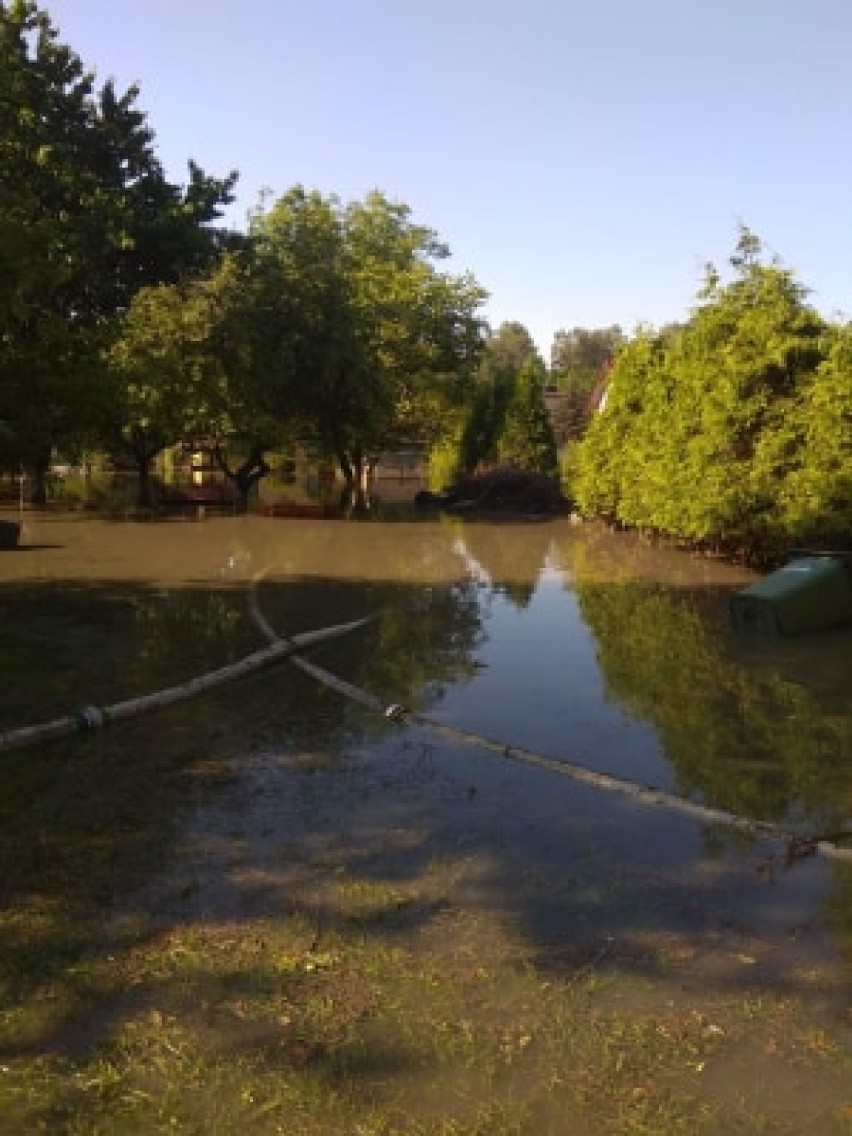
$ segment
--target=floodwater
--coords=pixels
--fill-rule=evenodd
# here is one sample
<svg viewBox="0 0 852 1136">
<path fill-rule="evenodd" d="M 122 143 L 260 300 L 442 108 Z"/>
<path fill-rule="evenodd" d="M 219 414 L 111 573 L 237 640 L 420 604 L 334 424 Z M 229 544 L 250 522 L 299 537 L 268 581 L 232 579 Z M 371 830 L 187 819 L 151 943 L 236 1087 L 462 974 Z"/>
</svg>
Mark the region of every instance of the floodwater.
<svg viewBox="0 0 852 1136">
<path fill-rule="evenodd" d="M 354 523 L 239 517 L 132 524 L 50 515 L 27 517 L 21 549 L 0 554 L 0 656 L 4 659 L 0 727 L 6 729 L 156 690 L 243 657 L 265 645 L 250 600 L 281 635 L 374 615 L 367 627 L 310 653 L 318 665 L 388 704 L 399 703 L 449 725 L 807 834 L 835 836 L 852 830 L 852 632 L 849 628 L 788 640 L 757 639 L 732 630 L 727 613 L 731 595 L 755 577 L 743 568 L 562 520 L 522 523 L 445 520 Z M 785 867 L 780 848 L 734 836 L 728 830 L 571 782 L 556 771 L 517 769 L 499 758 L 365 712 L 301 675 L 298 696 L 287 698 L 280 685 L 251 681 L 218 696 L 217 744 L 274 753 L 297 727 L 339 737 L 378 766 L 402 752 L 442 753 L 449 769 L 470 780 L 469 799 L 478 803 L 478 831 L 492 833 L 506 874 L 480 884 L 489 901 L 513 911 L 541 955 L 582 922 L 585 935 L 622 928 L 674 931 L 713 918 L 715 930 L 776 940 L 841 968 L 830 999 L 845 998 L 852 959 L 852 878 L 848 864 L 813 858 Z M 505 881 L 564 869 L 591 894 L 615 871 L 620 885 L 582 910 L 549 884 L 522 902 Z M 778 953 L 767 963 L 766 978 L 793 973 L 803 962 Z M 266 784 L 265 824 L 274 813 L 275 769 Z M 415 814 L 384 814 L 370 823 L 400 824 Z M 199 736 L 208 715 L 203 698 L 196 711 Z M 469 803 L 447 805 L 455 824 Z"/>
<path fill-rule="evenodd" d="M 636 537 L 557 521 L 537 523 L 440 522 L 354 523 L 231 517 L 134 525 L 47 516 L 27 518 L 21 548 L 0 555 L 0 597 L 5 651 L 26 646 L 27 612 L 84 603 L 90 609 L 55 694 L 42 684 L 38 700 L 46 714 L 65 712 L 64 695 L 99 703 L 155 689 L 165 676 L 190 678 L 198 665 L 219 665 L 264 644 L 249 615 L 247 596 L 255 589 L 266 618 L 284 635 L 377 613 L 374 627 L 327 650 L 345 678 L 387 701 L 401 701 L 459 727 L 687 796 L 729 811 L 816 833 L 835 833 L 852 826 L 852 633 L 848 628 L 792 639 L 769 639 L 734 631 L 728 621 L 728 599 L 755 577 L 741 567 L 649 544 Z M 0 709 L 3 726 L 26 724 L 21 717 L 32 701 L 22 688 L 32 679 L 24 666 L 9 674 Z M 122 663 L 104 675 L 80 644 L 114 632 Z M 61 671 L 64 643 L 58 639 L 48 654 Z"/>
</svg>

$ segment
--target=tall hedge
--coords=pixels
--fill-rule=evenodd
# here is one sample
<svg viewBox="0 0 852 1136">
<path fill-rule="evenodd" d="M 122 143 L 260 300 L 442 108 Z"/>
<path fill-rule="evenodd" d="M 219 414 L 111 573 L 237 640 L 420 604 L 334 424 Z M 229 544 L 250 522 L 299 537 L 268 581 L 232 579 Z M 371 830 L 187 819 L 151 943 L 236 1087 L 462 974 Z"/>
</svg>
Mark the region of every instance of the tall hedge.
<svg viewBox="0 0 852 1136">
<path fill-rule="evenodd" d="M 672 335 L 664 337 L 642 330 L 623 347 L 615 361 L 604 407 L 596 415 L 579 450 L 575 494 L 582 510 L 624 524 L 699 543 L 758 547 L 804 539 L 852 540 L 852 442 L 852 329 L 829 326 L 806 301 L 805 291 L 788 268 L 761 261 L 759 242 L 743 228 L 732 262 L 734 278 L 724 286 L 710 265 L 692 318 Z"/>
</svg>

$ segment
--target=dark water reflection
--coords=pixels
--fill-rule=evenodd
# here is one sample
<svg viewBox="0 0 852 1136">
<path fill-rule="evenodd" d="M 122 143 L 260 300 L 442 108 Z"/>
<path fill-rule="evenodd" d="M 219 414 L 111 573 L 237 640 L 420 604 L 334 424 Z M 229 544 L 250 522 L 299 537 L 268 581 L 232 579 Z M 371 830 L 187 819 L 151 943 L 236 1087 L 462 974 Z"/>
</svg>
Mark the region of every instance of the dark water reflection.
<svg viewBox="0 0 852 1136">
<path fill-rule="evenodd" d="M 0 691 L 0 725 L 9 727 L 160 688 L 243 655 L 263 644 L 248 612 L 247 592 L 255 579 L 265 616 L 282 632 L 295 632 L 376 612 L 379 616 L 364 632 L 322 648 L 314 657 L 342 677 L 386 699 L 427 709 L 450 724 L 694 797 L 731 811 L 830 833 L 852 826 L 852 633 L 846 630 L 795 640 L 757 640 L 733 633 L 727 617 L 729 596 L 751 578 L 739 568 L 562 521 L 537 524 L 287 522 L 248 517 L 137 526 L 50 519 L 32 523 L 24 549 L 0 560 L 0 650 L 8 665 Z M 330 734 L 357 729 L 393 730 L 387 722 L 368 727 L 339 696 L 302 680 L 243 685 L 217 702 L 216 729 L 234 744 L 281 742 L 295 726 Z M 638 826 L 653 829 L 657 842 L 692 860 L 730 848 L 728 836 L 662 813 Z M 851 873 L 833 872 L 827 909 L 840 932 L 852 919 Z M 610 854 L 630 859 L 629 829 L 620 829 Z M 23 795 L 10 795 L 7 819 L 26 814 Z M 816 886 L 826 873 L 804 866 L 799 878 Z M 179 722 L 186 732 L 194 714 L 205 720 L 213 712 L 206 703 Z M 603 797 L 595 811 L 623 808 Z M 31 769 L 23 758 L 5 767 Z"/>
<path fill-rule="evenodd" d="M 730 594 L 745 581 L 739 569 L 646 545 L 631 537 L 560 528 L 485 531 L 470 525 L 461 538 L 480 585 L 484 634 L 476 679 L 447 693 L 440 710 L 447 720 L 601 770 L 673 790 L 738 813 L 832 832 L 852 825 L 852 636 L 847 629 L 795 640 L 758 640 L 732 632 L 727 615 Z M 523 554 L 512 561 L 506 546 L 514 540 Z"/>
<path fill-rule="evenodd" d="M 225 518 L 199 524 L 123 525 L 67 520 L 33 522 L 22 550 L 0 560 L 0 645 L 5 659 L 16 659 L 0 692 L 0 720 L 6 726 L 158 688 L 240 656 L 260 645 L 245 602 L 250 582 L 262 572 L 260 592 L 267 616 L 281 631 L 294 632 L 378 611 L 380 617 L 365 633 L 323 649 L 321 658 L 351 680 L 388 699 L 428 707 L 453 724 L 681 793 L 736 812 L 829 832 L 852 826 L 852 633 L 848 629 L 794 640 L 761 640 L 732 632 L 727 615 L 730 594 L 749 579 L 742 569 L 566 522 L 515 524 L 466 523 L 352 524 Z"/>
</svg>

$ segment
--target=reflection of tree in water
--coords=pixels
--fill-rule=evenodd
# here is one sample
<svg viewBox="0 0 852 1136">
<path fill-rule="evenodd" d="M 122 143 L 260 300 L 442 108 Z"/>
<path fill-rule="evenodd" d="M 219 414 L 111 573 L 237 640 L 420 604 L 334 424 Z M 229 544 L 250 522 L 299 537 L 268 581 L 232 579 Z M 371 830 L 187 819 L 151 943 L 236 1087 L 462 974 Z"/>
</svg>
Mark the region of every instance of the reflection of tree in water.
<svg viewBox="0 0 852 1136">
<path fill-rule="evenodd" d="M 725 654 L 724 645 L 701 618 L 693 596 L 651 584 L 580 584 L 575 587 L 583 615 L 599 644 L 599 659 L 611 692 L 637 714 L 657 726 L 666 755 L 675 768 L 680 790 L 737 813 L 774 820 L 804 812 L 810 824 L 822 829 L 843 826 L 852 815 L 852 715 L 830 711 L 813 692 L 775 672 L 762 672 L 736 665 Z"/>
<path fill-rule="evenodd" d="M 134 618 L 133 654 L 126 665 L 136 675 L 139 690 L 155 689 L 236 660 L 262 645 L 249 620 L 244 590 L 192 589 L 173 588 L 147 590 L 136 593 L 131 600 Z"/>
<path fill-rule="evenodd" d="M 481 628 L 476 595 L 449 526 L 306 525 L 265 529 L 274 540 L 255 550 L 231 543 L 222 547 L 217 582 L 198 586 L 190 584 L 30 585 L 13 589 L 16 618 L 0 622 L 0 638 L 17 664 L 0 693 L 0 721 L 7 725 L 24 724 L 65 713 L 90 702 L 102 705 L 162 689 L 239 659 L 267 644 L 249 612 L 250 580 L 259 565 L 272 569 L 258 588 L 264 612 L 281 635 L 294 634 L 379 613 L 376 621 L 315 653 L 317 661 L 390 701 L 414 702 L 429 695 L 420 689 L 455 681 L 473 672 L 470 658 Z M 215 701 L 230 735 L 247 739 L 256 726 L 261 736 L 279 735 L 281 724 L 308 721 L 320 730 L 344 722 L 344 701 L 339 694 L 322 696 L 317 684 L 284 665 L 267 681 L 262 678 L 227 685 L 215 697 L 187 703 L 183 712 L 203 729 Z M 43 677 L 49 663 L 51 681 L 45 698 Z"/>
<path fill-rule="evenodd" d="M 260 583 L 258 594 L 263 613 L 280 634 L 290 634 L 376 615 L 366 626 L 310 652 L 317 662 L 387 701 L 422 705 L 446 684 L 471 676 L 474 670 L 472 656 L 482 628 L 476 587 L 470 582 L 418 584 L 310 577 Z M 135 644 L 124 665 L 134 673 L 133 689 L 152 690 L 234 660 L 266 644 L 249 617 L 246 587 L 213 591 L 153 591 L 134 597 Z M 338 694 L 325 692 L 313 680 L 306 686 L 290 668 L 284 680 L 271 683 L 264 713 L 273 713 L 281 724 L 313 717 L 311 707 L 316 702 L 315 723 L 329 731 L 346 720 L 346 701 Z M 238 713 L 245 714 L 249 705 L 266 702 L 267 695 L 238 683 L 231 698 Z"/>
<path fill-rule="evenodd" d="M 260 595 L 264 615 L 280 631 L 291 631 L 296 624 L 317 626 L 347 621 L 376 612 L 378 617 L 358 631 L 320 647 L 310 656 L 339 676 L 388 701 L 421 705 L 433 698 L 443 685 L 469 677 L 474 673 L 473 654 L 480 638 L 481 620 L 476 587 L 470 583 L 417 586 L 388 583 L 360 584 L 336 581 L 301 581 L 263 585 Z M 344 699 L 334 694 L 341 710 L 341 722 L 345 708 Z"/>
<path fill-rule="evenodd" d="M 5 659 L 11 660 L 0 693 L 0 722 L 26 724 L 64 714 L 87 702 L 102 704 L 150 692 L 227 663 L 260 646 L 257 631 L 249 619 L 243 591 L 202 588 L 165 588 L 123 583 L 109 585 L 65 582 L 19 586 L 4 593 L 4 616 L 0 623 L 0 641 Z"/>
<path fill-rule="evenodd" d="M 468 553 L 488 575 L 495 590 L 504 595 L 521 611 L 528 606 L 535 592 L 552 540 L 552 531 L 549 525 L 542 523 L 495 524 L 475 521 L 460 527 L 459 535 Z"/>
</svg>

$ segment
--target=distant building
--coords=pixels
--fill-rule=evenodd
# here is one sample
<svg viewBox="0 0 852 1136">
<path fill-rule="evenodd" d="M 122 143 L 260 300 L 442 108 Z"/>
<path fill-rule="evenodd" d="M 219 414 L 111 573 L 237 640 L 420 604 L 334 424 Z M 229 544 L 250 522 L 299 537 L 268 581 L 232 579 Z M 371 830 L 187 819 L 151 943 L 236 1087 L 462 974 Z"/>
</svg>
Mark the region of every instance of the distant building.
<svg viewBox="0 0 852 1136">
<path fill-rule="evenodd" d="M 608 357 L 600 366 L 588 395 L 584 398 L 581 390 L 575 389 L 560 390 L 554 385 L 546 386 L 544 393 L 545 405 L 549 413 L 557 445 L 560 447 L 571 441 L 581 438 L 592 416 L 605 407 L 610 376 L 614 361 L 613 357 Z"/>
<path fill-rule="evenodd" d="M 614 359 L 611 355 L 602 364 L 589 395 L 586 405 L 585 414 L 587 422 L 593 414 L 605 408 L 609 391 L 610 376 L 614 365 Z"/>
</svg>

